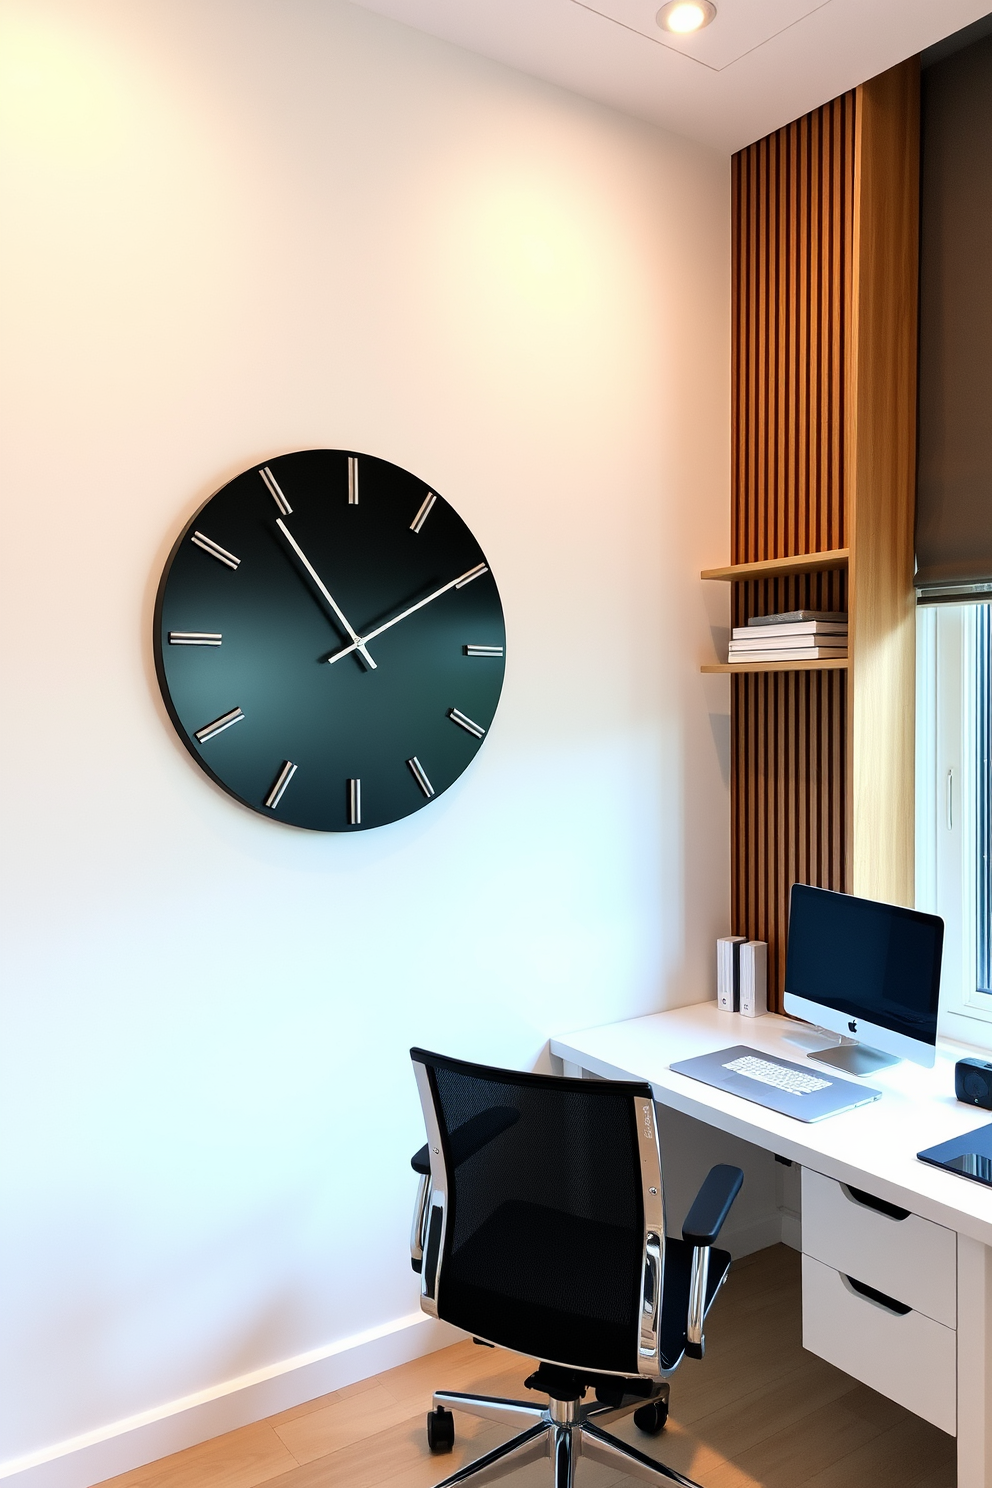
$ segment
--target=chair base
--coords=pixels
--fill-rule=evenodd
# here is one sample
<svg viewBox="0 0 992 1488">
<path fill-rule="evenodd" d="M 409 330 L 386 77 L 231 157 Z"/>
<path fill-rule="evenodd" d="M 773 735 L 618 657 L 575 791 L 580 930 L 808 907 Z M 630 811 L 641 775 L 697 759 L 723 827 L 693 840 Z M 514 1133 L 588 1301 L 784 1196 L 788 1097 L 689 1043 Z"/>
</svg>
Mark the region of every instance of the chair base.
<svg viewBox="0 0 992 1488">
<path fill-rule="evenodd" d="M 654 1484 L 676 1483 L 683 1488 L 701 1488 L 692 1480 L 605 1432 L 603 1425 L 627 1415 L 649 1401 L 668 1398 L 669 1385 L 661 1382 L 648 1398 L 641 1397 L 616 1408 L 596 1402 L 585 1406 L 578 1400 L 550 1399 L 547 1408 L 529 1402 L 444 1391 L 434 1392 L 433 1407 L 451 1408 L 479 1417 L 505 1422 L 516 1421 L 527 1427 L 516 1436 L 442 1480 L 435 1488 L 450 1488 L 471 1480 L 478 1485 L 489 1484 L 544 1456 L 552 1460 L 554 1488 L 575 1488 L 576 1463 L 580 1457 L 608 1466 L 642 1482 Z"/>
</svg>

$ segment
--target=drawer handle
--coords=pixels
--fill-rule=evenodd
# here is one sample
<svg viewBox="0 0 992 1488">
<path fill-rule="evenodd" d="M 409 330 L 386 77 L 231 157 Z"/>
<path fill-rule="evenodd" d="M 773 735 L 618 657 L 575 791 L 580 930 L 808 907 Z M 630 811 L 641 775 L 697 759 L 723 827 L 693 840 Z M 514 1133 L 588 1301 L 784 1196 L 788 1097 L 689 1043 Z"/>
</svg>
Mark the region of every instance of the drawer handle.
<svg viewBox="0 0 992 1488">
<path fill-rule="evenodd" d="M 912 1311 L 911 1307 L 902 1303 L 878 1290 L 847 1275 L 843 1275 L 843 1279 L 852 1290 L 874 1302 L 898 1316 L 905 1316 Z"/>
<path fill-rule="evenodd" d="M 911 1211 L 879 1198 L 861 1189 L 845 1184 L 841 1184 L 842 1189 L 851 1200 L 897 1221 L 902 1221 L 910 1217 Z"/>
</svg>

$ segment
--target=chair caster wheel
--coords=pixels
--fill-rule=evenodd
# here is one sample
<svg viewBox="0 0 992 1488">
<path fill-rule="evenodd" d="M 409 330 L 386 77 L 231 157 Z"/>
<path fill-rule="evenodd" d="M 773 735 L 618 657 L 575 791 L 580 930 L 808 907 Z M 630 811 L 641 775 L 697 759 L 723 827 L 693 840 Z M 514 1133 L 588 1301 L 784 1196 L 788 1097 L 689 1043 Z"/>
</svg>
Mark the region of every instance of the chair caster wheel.
<svg viewBox="0 0 992 1488">
<path fill-rule="evenodd" d="M 667 1422 L 669 1411 L 668 1399 L 662 1399 L 647 1403 L 636 1410 L 633 1415 L 634 1423 L 639 1429 L 647 1434 L 654 1435 L 663 1430 Z"/>
<path fill-rule="evenodd" d="M 427 1439 L 429 1448 L 432 1453 L 448 1452 L 452 1449 L 455 1437 L 453 1413 L 441 1406 L 427 1413 L 426 1421 Z"/>
</svg>

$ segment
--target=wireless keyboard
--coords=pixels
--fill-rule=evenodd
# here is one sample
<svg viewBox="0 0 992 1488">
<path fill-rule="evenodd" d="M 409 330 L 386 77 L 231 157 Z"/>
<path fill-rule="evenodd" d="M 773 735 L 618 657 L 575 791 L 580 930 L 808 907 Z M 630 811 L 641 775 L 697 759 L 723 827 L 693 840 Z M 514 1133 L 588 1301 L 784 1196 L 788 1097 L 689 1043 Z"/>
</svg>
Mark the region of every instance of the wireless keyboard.
<svg viewBox="0 0 992 1488">
<path fill-rule="evenodd" d="M 752 1056 L 745 1056 L 724 1064 L 724 1068 L 793 1094 L 804 1095 L 828 1088 L 832 1081 L 799 1071 Z"/>
</svg>

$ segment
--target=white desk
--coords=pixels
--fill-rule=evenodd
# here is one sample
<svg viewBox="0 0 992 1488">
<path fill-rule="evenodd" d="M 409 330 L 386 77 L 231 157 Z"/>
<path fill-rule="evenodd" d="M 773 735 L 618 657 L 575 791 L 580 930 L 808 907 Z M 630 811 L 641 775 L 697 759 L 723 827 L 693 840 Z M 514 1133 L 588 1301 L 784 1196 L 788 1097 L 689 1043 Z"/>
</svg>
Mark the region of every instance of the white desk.
<svg viewBox="0 0 992 1488">
<path fill-rule="evenodd" d="M 903 1062 L 872 1075 L 863 1082 L 884 1090 L 882 1100 L 809 1126 L 671 1071 L 673 1062 L 740 1043 L 802 1063 L 817 1037 L 794 1021 L 772 1015 L 756 1020 L 719 1012 L 714 1001 L 705 1003 L 551 1039 L 550 1049 L 565 1073 L 648 1080 L 659 1103 L 801 1165 L 804 1170 L 862 1189 L 954 1233 L 957 1237 L 956 1422 L 959 1488 L 992 1488 L 992 1189 L 918 1162 L 916 1151 L 990 1122 L 992 1114 L 959 1104 L 953 1094 L 954 1052 L 942 1052 L 933 1071 Z M 926 1376 L 926 1357 L 912 1365 Z"/>
</svg>

